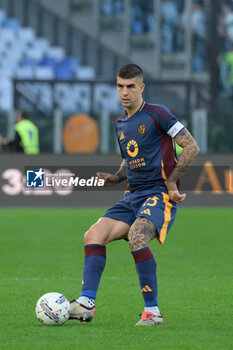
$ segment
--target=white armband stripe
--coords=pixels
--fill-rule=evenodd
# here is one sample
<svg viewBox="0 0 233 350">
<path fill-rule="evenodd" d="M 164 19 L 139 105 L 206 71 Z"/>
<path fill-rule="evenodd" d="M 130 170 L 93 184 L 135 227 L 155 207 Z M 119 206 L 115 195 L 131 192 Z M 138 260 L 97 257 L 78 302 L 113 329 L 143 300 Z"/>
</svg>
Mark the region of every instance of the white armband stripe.
<svg viewBox="0 0 233 350">
<path fill-rule="evenodd" d="M 184 128 L 184 125 L 179 122 L 176 122 L 167 132 L 168 135 L 173 138 L 177 136 L 176 135 Z"/>
</svg>

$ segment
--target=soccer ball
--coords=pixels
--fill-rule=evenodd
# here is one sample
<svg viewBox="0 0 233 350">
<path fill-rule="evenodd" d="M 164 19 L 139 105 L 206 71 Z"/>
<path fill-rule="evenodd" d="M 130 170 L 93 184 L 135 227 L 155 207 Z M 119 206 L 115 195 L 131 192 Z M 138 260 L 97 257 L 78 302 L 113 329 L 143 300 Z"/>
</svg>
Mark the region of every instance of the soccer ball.
<svg viewBox="0 0 233 350">
<path fill-rule="evenodd" d="M 65 323 L 69 318 L 70 312 L 70 304 L 66 297 L 60 293 L 54 292 L 53 292 L 42 295 L 37 302 L 35 312 L 36 310 L 36 316 L 39 321 L 43 324 L 47 326 L 61 325 Z"/>
</svg>

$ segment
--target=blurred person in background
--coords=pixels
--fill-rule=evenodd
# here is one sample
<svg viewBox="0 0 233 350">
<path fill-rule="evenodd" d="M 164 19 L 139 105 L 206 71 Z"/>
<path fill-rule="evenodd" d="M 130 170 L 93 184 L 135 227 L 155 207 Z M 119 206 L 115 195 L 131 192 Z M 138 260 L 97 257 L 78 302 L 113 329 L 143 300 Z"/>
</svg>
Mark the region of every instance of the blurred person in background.
<svg viewBox="0 0 233 350">
<path fill-rule="evenodd" d="M 224 55 L 220 63 L 220 80 L 222 87 L 228 96 L 229 97 L 233 97 L 233 44 L 231 48 L 225 55 Z"/>
<path fill-rule="evenodd" d="M 15 135 L 14 140 L 10 141 L 4 138 L 0 134 L 0 144 L 5 152 L 6 151 L 16 152 L 28 154 L 39 154 L 39 134 L 37 126 L 33 122 L 29 120 L 26 112 L 22 111 L 18 111 L 16 114 L 16 123 L 14 128 L 15 130 Z"/>
<path fill-rule="evenodd" d="M 233 97 L 233 6 L 233 2 L 223 1 L 221 5 L 220 19 L 219 26 L 219 30 L 220 42 L 219 40 L 221 56 L 220 61 L 220 79 L 221 85 L 226 94 L 227 97 Z"/>
<path fill-rule="evenodd" d="M 232 7 L 228 4 L 226 3 L 222 5 L 221 10 L 221 14 L 219 28 L 219 33 L 221 38 L 220 43 L 220 47 L 221 51 L 225 52 L 229 51 L 232 47 L 233 43 L 233 12 Z"/>
<path fill-rule="evenodd" d="M 194 2 L 192 6 L 191 21 L 193 37 L 193 69 L 196 71 L 204 71 L 206 63 L 207 58 L 206 39 L 206 19 L 202 2 Z M 181 17 L 181 24 L 185 27 L 188 20 L 188 15 L 186 11 L 184 11 Z"/>
<path fill-rule="evenodd" d="M 132 1 L 131 14 L 131 30 L 132 34 L 139 35 L 141 35 L 155 32 L 155 27 L 153 9 L 153 1 L 149 0 L 146 2 L 142 2 L 139 0 L 134 0 Z"/>
<path fill-rule="evenodd" d="M 101 14 L 107 17 L 114 17 L 122 13 L 123 9 L 123 1 L 121 0 L 117 0 L 113 2 L 112 0 L 102 0 L 100 6 Z"/>
<path fill-rule="evenodd" d="M 228 39 L 232 44 L 233 40 L 233 11 L 231 6 L 229 5 L 225 5 L 222 8 L 223 16 L 223 20 L 226 30 L 226 34 Z"/>
<path fill-rule="evenodd" d="M 174 52 L 174 38 L 177 28 L 179 24 L 179 15 L 177 6 L 176 1 L 172 0 L 164 0 L 162 3 L 162 17 L 163 23 L 162 27 L 163 41 L 162 46 L 163 44 L 163 52 L 168 54 Z"/>
</svg>

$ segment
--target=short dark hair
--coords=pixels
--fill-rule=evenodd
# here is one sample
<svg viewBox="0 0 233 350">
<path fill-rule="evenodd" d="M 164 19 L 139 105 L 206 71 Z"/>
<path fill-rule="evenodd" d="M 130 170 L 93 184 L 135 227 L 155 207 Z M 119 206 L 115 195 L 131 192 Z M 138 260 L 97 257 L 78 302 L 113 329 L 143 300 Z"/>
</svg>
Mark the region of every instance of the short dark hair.
<svg viewBox="0 0 233 350">
<path fill-rule="evenodd" d="M 24 119 L 28 119 L 29 118 L 27 112 L 22 110 L 18 110 L 17 113 L 17 115 L 21 115 L 19 116 Z"/>
<path fill-rule="evenodd" d="M 118 73 L 117 71 L 117 76 L 124 79 L 131 79 L 137 77 L 139 77 L 143 79 L 143 71 L 138 65 L 134 64 L 127 64 L 119 68 Z"/>
</svg>

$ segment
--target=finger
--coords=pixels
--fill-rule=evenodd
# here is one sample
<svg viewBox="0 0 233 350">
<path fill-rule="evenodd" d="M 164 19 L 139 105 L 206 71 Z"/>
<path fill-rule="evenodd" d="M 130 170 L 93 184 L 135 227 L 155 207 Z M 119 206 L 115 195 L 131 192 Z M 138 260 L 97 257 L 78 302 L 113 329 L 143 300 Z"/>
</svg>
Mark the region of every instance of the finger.
<svg viewBox="0 0 233 350">
<path fill-rule="evenodd" d="M 172 200 L 179 200 L 180 199 L 180 195 L 179 192 L 171 191 L 169 193 L 170 198 L 172 198 Z"/>
<path fill-rule="evenodd" d="M 177 202 L 175 203 L 180 203 L 184 201 L 186 197 L 186 196 L 185 192 L 184 194 L 177 196 L 179 195 L 175 195 L 173 198 L 173 201 Z"/>
<path fill-rule="evenodd" d="M 182 194 L 180 199 L 182 200 L 180 201 L 184 201 L 186 198 L 186 193 Z"/>
<path fill-rule="evenodd" d="M 169 196 L 171 200 L 177 203 L 180 203 L 185 200 L 186 196 L 185 192 L 184 194 L 180 194 L 179 192 L 171 192 L 173 193 L 169 193 Z"/>
<path fill-rule="evenodd" d="M 175 197 L 173 197 L 172 200 L 173 201 L 177 203 L 180 203 L 181 202 L 179 198 Z"/>
<path fill-rule="evenodd" d="M 97 172 L 96 175 L 99 179 L 103 179 L 104 178 L 104 174 L 100 172 Z"/>
<path fill-rule="evenodd" d="M 178 204 L 182 203 L 181 202 L 181 200 L 179 199 L 174 198 L 173 201 Z"/>
</svg>

